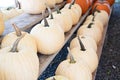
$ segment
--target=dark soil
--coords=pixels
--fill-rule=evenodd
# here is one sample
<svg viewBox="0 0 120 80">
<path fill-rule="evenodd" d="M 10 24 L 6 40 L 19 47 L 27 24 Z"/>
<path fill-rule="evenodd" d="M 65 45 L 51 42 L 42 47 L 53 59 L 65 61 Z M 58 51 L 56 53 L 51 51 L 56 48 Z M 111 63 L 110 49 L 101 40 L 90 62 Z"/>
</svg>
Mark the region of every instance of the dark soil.
<svg viewBox="0 0 120 80">
<path fill-rule="evenodd" d="M 120 4 L 115 4 L 113 10 L 109 23 L 108 29 L 104 45 L 101 57 L 99 64 L 99 66 L 97 72 L 96 79 L 94 80 L 120 80 Z M 55 58 L 44 72 L 42 75 L 41 74 L 38 80 L 44 80 L 49 77 L 54 75 L 56 73 L 54 73 L 58 65 L 62 60 L 66 59 L 67 53 L 69 53 L 65 50 L 67 50 L 66 47 L 69 46 L 68 42 L 63 48 L 62 50 Z"/>
</svg>

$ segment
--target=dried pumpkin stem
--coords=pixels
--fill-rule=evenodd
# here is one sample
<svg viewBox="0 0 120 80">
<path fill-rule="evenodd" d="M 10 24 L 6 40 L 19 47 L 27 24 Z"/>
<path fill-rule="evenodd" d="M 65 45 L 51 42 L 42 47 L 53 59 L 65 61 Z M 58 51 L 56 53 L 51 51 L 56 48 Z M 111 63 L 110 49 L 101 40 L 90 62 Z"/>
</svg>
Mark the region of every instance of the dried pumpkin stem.
<svg viewBox="0 0 120 80">
<path fill-rule="evenodd" d="M 67 47 L 68 52 L 69 52 L 70 61 L 71 65 L 72 63 L 76 63 L 75 59 L 74 59 L 73 55 L 72 55 L 69 47 Z"/>
<path fill-rule="evenodd" d="M 44 26 L 47 27 L 49 27 L 49 25 L 47 20 L 45 16 L 45 12 L 43 10 L 42 14 L 44 22 Z"/>
<path fill-rule="evenodd" d="M 82 51 L 86 51 L 85 47 L 81 40 L 79 36 L 78 35 L 78 40 Z"/>
<path fill-rule="evenodd" d="M 73 5 L 75 4 L 75 0 L 72 0 L 70 5 L 69 8 L 70 10 L 72 6 Z"/>
<path fill-rule="evenodd" d="M 93 22 L 95 19 L 95 14 L 92 19 Z"/>
<path fill-rule="evenodd" d="M 17 48 L 20 41 L 25 35 L 24 33 L 22 36 L 17 39 L 14 43 L 12 48 L 11 48 L 10 52 L 18 52 Z"/>
<path fill-rule="evenodd" d="M 57 10 L 57 14 L 61 14 L 61 12 L 59 8 L 55 5 L 54 6 L 56 12 Z"/>
<path fill-rule="evenodd" d="M 22 35 L 21 31 L 17 26 L 17 25 L 13 23 L 12 25 L 14 28 L 17 36 L 20 37 Z"/>
<path fill-rule="evenodd" d="M 95 23 L 90 23 L 88 26 L 88 28 L 92 28 L 90 27 Z"/>
<path fill-rule="evenodd" d="M 99 14 L 100 10 L 97 9 L 97 5 L 98 6 L 97 4 L 93 10 L 92 15 L 95 16 L 95 15 L 96 10 Z"/>
<path fill-rule="evenodd" d="M 46 4 L 48 12 L 49 12 L 50 18 L 51 19 L 53 19 L 53 15 L 51 10 L 49 6 Z"/>
</svg>

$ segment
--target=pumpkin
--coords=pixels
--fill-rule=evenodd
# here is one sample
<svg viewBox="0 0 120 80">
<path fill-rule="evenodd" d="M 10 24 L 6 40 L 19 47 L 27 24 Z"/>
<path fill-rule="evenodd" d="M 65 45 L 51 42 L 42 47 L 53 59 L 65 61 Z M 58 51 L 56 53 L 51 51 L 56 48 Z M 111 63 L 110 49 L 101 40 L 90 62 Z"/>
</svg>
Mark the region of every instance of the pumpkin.
<svg viewBox="0 0 120 80">
<path fill-rule="evenodd" d="M 112 6 L 115 2 L 115 0 L 106 0 L 109 2 L 110 6 Z"/>
<path fill-rule="evenodd" d="M 4 31 L 4 24 L 3 15 L 1 11 L 0 12 L 0 34 L 1 36 Z"/>
<path fill-rule="evenodd" d="M 96 25 L 92 23 L 88 24 L 90 25 L 84 25 L 80 27 L 77 33 L 77 35 L 86 35 L 91 37 L 95 40 L 98 45 L 100 40 L 101 40 L 102 36 L 102 34 L 100 30 L 97 26 L 98 25 Z"/>
<path fill-rule="evenodd" d="M 93 3 L 93 0 L 88 0 L 89 1 L 89 5 L 90 7 Z"/>
<path fill-rule="evenodd" d="M 109 15 L 110 13 L 110 6 L 108 1 L 96 1 L 93 6 L 92 9 L 93 11 L 95 7 L 97 10 L 103 10 L 107 12 Z"/>
<path fill-rule="evenodd" d="M 105 27 L 108 23 L 109 17 L 109 16 L 106 11 L 102 10 L 99 11 L 101 12 L 95 12 L 95 20 L 98 20 L 102 22 Z"/>
<path fill-rule="evenodd" d="M 69 79 L 63 76 L 59 75 L 54 75 L 56 76 L 53 76 L 49 78 L 45 79 L 48 80 L 69 80 Z"/>
<path fill-rule="evenodd" d="M 55 6 L 56 2 L 56 0 L 46 0 L 46 4 L 51 8 L 53 8 Z"/>
<path fill-rule="evenodd" d="M 80 59 L 82 58 L 86 64 L 88 64 L 89 67 L 91 72 L 94 72 L 98 65 L 98 57 L 96 53 L 96 51 L 91 48 L 90 50 L 90 48 L 88 49 L 85 47 L 80 38 L 79 37 L 80 43 L 80 48 L 76 47 L 76 48 L 71 49 L 71 52 L 74 58 L 78 61 L 82 60 Z M 84 79 L 83 78 L 83 80 L 84 80 Z"/>
<path fill-rule="evenodd" d="M 23 35 L 17 39 L 14 43 L 12 47 L 10 46 L 3 48 L 0 50 L 0 80 L 37 80 L 39 71 L 39 60 L 36 53 L 34 52 L 30 49 L 20 46 L 19 41 L 22 39 Z M 29 40 L 28 41 L 29 43 Z"/>
<path fill-rule="evenodd" d="M 71 3 L 66 4 L 64 8 L 61 10 L 65 10 L 65 11 L 69 10 L 71 14 L 73 23 L 73 25 L 77 24 L 82 14 L 82 10 L 80 6 L 79 5 L 74 3 L 75 1 L 75 0 Z"/>
<path fill-rule="evenodd" d="M 56 24 L 50 23 L 49 22 L 49 25 L 44 15 L 44 19 L 45 23 L 44 25 L 42 24 L 38 24 L 32 28 L 32 29 L 30 33 L 31 34 L 33 35 L 37 43 L 38 52 L 40 52 L 42 54 L 46 54 L 47 55 L 56 53 L 57 51 L 61 49 L 64 43 L 64 40 L 65 38 L 63 30 Z"/>
<path fill-rule="evenodd" d="M 83 14 L 85 14 L 87 11 L 89 7 L 89 1 L 87 0 L 75 0 L 75 2 L 77 5 L 78 3 L 80 7 L 81 5 L 82 13 Z M 73 0 L 67 0 L 68 4 L 69 3 Z"/>
<path fill-rule="evenodd" d="M 88 49 L 92 49 L 91 48 L 95 50 L 96 52 L 97 50 L 97 45 L 94 39 L 88 36 L 82 35 L 78 35 L 80 36 L 76 37 L 73 39 L 72 40 L 70 43 L 70 49 L 72 49 L 76 47 L 80 48 L 80 42 L 78 38 L 80 37 L 82 42 L 83 42 L 84 46 Z"/>
<path fill-rule="evenodd" d="M 92 76 L 90 71 L 88 67 L 84 64 L 84 62 L 80 60 L 79 62 L 74 59 L 74 57 L 70 56 L 70 59 L 65 60 L 63 61 L 59 64 L 55 73 L 57 75 L 61 75 L 66 77 L 70 80 L 92 80 Z"/>
<path fill-rule="evenodd" d="M 4 37 L 1 43 L 1 47 L 3 48 L 13 45 L 13 44 L 17 38 L 24 34 L 26 35 L 21 39 L 22 40 L 18 43 L 22 46 L 21 47 L 27 48 L 34 51 L 35 52 L 37 52 L 37 48 L 36 43 L 33 37 L 33 36 L 26 32 L 21 31 L 23 32 L 21 32 L 19 28 L 14 24 L 12 24 L 14 27 L 16 31 L 17 32 L 12 32 L 8 34 L 5 36 Z"/>
<path fill-rule="evenodd" d="M 54 0 L 57 2 L 55 3 L 60 3 L 64 1 L 65 0 Z"/>
<path fill-rule="evenodd" d="M 104 26 L 100 20 L 95 19 L 95 16 L 93 16 L 90 20 L 88 19 L 87 18 L 83 25 L 88 25 L 86 24 L 94 23 L 96 26 L 97 24 L 97 26 L 101 31 L 102 33 L 103 31 Z M 90 14 L 90 16 L 91 16 L 91 15 Z M 91 21 L 91 19 L 92 19 L 92 20 Z"/>
<path fill-rule="evenodd" d="M 46 8 L 45 2 L 46 3 L 46 0 L 29 0 L 29 2 L 28 2 L 28 0 L 21 0 L 21 6 L 23 10 L 25 11 L 26 13 L 29 13 L 29 14 L 39 14 L 42 13 L 42 11 L 45 11 Z M 29 3 L 29 4 L 28 4 Z"/>
</svg>

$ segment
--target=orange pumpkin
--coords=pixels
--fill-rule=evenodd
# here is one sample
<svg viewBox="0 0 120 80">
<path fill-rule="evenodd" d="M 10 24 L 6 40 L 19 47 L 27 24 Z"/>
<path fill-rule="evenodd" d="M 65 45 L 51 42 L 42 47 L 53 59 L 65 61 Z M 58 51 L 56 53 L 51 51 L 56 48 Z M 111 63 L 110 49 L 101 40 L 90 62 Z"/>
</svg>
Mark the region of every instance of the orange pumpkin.
<svg viewBox="0 0 120 80">
<path fill-rule="evenodd" d="M 75 3 L 80 5 L 82 9 L 82 14 L 85 14 L 89 7 L 89 0 L 75 0 Z M 69 3 L 73 0 L 67 0 L 67 3 Z"/>
<path fill-rule="evenodd" d="M 109 2 L 110 6 L 112 6 L 114 4 L 115 0 L 106 0 Z"/>
<path fill-rule="evenodd" d="M 103 10 L 107 12 L 109 15 L 110 13 L 110 5 L 108 1 L 96 1 L 93 6 L 92 8 L 92 12 L 95 8 L 98 10 Z"/>
<path fill-rule="evenodd" d="M 93 2 L 93 0 L 89 0 L 89 6 L 91 6 Z"/>
</svg>

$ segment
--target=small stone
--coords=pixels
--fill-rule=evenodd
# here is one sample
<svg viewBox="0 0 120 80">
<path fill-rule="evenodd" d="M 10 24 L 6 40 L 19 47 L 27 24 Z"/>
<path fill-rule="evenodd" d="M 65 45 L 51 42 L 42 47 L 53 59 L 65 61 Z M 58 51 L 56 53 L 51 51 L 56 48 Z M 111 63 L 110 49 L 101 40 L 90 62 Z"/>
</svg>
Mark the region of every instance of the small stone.
<svg viewBox="0 0 120 80">
<path fill-rule="evenodd" d="M 113 69 L 116 69 L 116 66 L 114 65 L 112 65 Z"/>
</svg>

